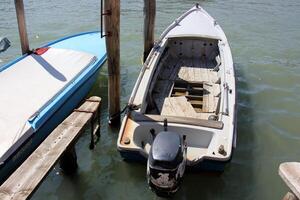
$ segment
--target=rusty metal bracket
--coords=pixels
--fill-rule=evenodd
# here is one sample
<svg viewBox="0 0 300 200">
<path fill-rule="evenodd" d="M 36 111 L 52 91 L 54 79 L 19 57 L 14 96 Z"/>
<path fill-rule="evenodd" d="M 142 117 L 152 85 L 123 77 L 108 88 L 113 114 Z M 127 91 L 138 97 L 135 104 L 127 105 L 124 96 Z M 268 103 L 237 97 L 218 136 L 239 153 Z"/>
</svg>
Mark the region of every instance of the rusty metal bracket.
<svg viewBox="0 0 300 200">
<path fill-rule="evenodd" d="M 100 117 L 100 104 L 98 107 L 96 112 L 85 110 L 78 109 L 74 109 L 74 112 L 78 112 L 92 114 L 90 122 L 90 132 L 91 138 L 89 147 L 91 150 L 94 149 L 95 146 L 98 141 L 99 141 L 100 137 L 101 120 Z M 98 100 L 86 99 L 87 102 L 100 102 L 98 103 L 102 102 Z"/>
<path fill-rule="evenodd" d="M 112 35 L 111 32 L 107 31 L 106 30 L 106 34 L 103 34 L 104 30 L 103 32 L 103 16 L 109 16 L 113 13 L 112 12 L 111 10 L 105 10 L 103 13 L 103 0 L 101 0 L 101 6 L 100 10 L 101 10 L 100 18 L 101 16 L 100 23 L 101 28 L 100 26 L 101 31 L 100 29 L 101 38 L 106 37 L 104 36 L 108 36 L 108 37 Z"/>
</svg>

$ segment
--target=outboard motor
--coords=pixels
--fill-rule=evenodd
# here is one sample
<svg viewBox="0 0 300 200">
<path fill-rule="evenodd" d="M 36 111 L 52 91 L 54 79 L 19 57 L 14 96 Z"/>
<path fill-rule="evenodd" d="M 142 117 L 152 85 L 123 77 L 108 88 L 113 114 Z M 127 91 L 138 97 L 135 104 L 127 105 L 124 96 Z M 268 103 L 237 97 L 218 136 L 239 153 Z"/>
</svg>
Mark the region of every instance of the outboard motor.
<svg viewBox="0 0 300 200">
<path fill-rule="evenodd" d="M 6 37 L 2 38 L 0 36 L 0 53 L 6 51 L 10 46 L 10 42 Z"/>
<path fill-rule="evenodd" d="M 153 143 L 151 147 L 148 159 L 147 166 L 147 175 L 148 183 L 151 189 L 159 196 L 169 196 L 175 193 L 178 189 L 182 180 L 184 174 L 186 162 L 186 147 L 185 136 L 181 137 L 178 133 L 169 131 L 167 131 L 167 123 L 165 119 L 165 130 L 159 133 L 155 136 L 154 130 L 153 129 L 150 131 L 154 139 Z"/>
</svg>

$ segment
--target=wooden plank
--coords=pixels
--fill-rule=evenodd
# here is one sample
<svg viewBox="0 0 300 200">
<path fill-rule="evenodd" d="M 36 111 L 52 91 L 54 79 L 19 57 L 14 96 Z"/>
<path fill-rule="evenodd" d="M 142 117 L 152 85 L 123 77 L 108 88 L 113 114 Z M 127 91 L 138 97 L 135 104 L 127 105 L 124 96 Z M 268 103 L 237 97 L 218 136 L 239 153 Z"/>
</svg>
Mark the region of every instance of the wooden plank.
<svg viewBox="0 0 300 200">
<path fill-rule="evenodd" d="M 87 101 L 82 105 L 60 124 L 43 142 L 24 162 L 0 187 L 0 200 L 17 199 L 28 199 L 38 187 L 49 172 L 53 167 L 64 152 L 73 145 L 83 131 L 95 112 L 98 110 L 101 98 L 97 97 L 92 97 L 88 99 L 94 102 Z"/>
<path fill-rule="evenodd" d="M 193 117 L 197 114 L 196 113 L 194 109 L 184 96 L 180 96 L 182 97 L 173 97 L 165 98 L 161 113 L 161 115 L 170 116 Z"/>
<path fill-rule="evenodd" d="M 19 34 L 21 46 L 22 52 L 22 54 L 25 54 L 30 52 L 28 38 L 26 27 L 25 15 L 24 6 L 23 0 L 15 0 L 15 6 L 17 18 Z"/>
<path fill-rule="evenodd" d="M 218 76 L 217 72 L 207 68 L 207 61 L 202 57 L 200 58 L 196 58 L 190 59 L 186 58 L 179 61 L 180 65 L 178 71 L 178 76 L 179 80 L 183 80 L 191 82 L 203 82 L 216 83 Z"/>
<path fill-rule="evenodd" d="M 188 117 L 167 116 L 159 115 L 144 115 L 137 112 L 132 111 L 131 114 L 131 118 L 132 118 L 137 122 L 163 122 L 166 117 L 169 123 L 173 123 L 184 124 L 199 126 L 212 128 L 221 129 L 223 128 L 223 122 L 221 121 L 205 120 L 196 118 Z"/>
<path fill-rule="evenodd" d="M 208 82 L 212 83 L 216 83 L 218 79 L 218 75 L 216 71 L 214 71 L 211 69 L 207 69 Z"/>
<path fill-rule="evenodd" d="M 284 181 L 293 193 L 300 199 L 300 163 L 298 162 L 288 162 L 280 164 L 279 169 L 279 174 Z"/>
<path fill-rule="evenodd" d="M 104 6 L 105 12 L 110 11 L 111 15 L 105 15 L 104 22 L 105 22 L 106 38 L 107 62 L 108 62 L 108 82 L 109 104 L 109 112 L 110 118 L 109 122 L 112 126 L 114 124 L 116 125 L 120 123 L 120 115 L 115 114 L 120 112 L 120 36 L 119 38 L 120 30 L 120 0 L 104 0 Z M 114 118 L 110 117 L 114 116 Z"/>
<path fill-rule="evenodd" d="M 198 119 L 207 120 L 208 120 L 209 116 L 213 115 L 213 113 L 197 113 L 196 116 Z"/>
<path fill-rule="evenodd" d="M 300 200 L 293 194 L 294 193 L 288 192 L 287 193 L 283 198 L 282 200 Z"/>
<path fill-rule="evenodd" d="M 219 98 L 217 96 L 220 91 L 220 86 L 217 84 L 205 83 L 203 86 L 204 91 L 203 98 L 203 112 L 205 112 L 214 113 L 216 110 Z"/>
<path fill-rule="evenodd" d="M 156 0 L 144 0 L 144 58 L 143 56 L 144 63 L 147 58 L 154 44 L 154 30 L 155 24 L 156 6 Z"/>
</svg>

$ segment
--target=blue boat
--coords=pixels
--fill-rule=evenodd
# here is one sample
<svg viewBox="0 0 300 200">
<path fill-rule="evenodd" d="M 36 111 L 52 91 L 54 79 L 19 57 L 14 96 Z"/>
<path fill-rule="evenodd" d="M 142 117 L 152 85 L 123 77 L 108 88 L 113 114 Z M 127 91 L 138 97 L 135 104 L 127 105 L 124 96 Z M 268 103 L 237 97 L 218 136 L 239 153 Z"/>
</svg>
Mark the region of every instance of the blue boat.
<svg viewBox="0 0 300 200">
<path fill-rule="evenodd" d="M 101 67 L 106 60 L 106 53 L 105 40 L 101 38 L 99 32 L 86 32 L 60 39 L 45 45 L 35 50 L 31 53 L 23 56 L 4 66 L 0 67 L 0 170 L 0 184 L 4 182 L 8 177 L 37 147 L 51 132 L 58 124 L 72 112 L 84 98 L 88 93 L 94 82 Z"/>
</svg>

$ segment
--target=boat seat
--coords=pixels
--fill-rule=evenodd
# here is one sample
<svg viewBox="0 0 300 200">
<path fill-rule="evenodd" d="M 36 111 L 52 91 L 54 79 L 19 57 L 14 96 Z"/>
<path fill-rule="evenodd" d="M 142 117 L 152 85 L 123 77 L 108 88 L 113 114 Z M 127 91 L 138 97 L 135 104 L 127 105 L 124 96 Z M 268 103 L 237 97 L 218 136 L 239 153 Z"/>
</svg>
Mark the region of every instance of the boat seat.
<svg viewBox="0 0 300 200">
<path fill-rule="evenodd" d="M 163 104 L 163 108 L 166 107 L 167 115 L 172 112 L 169 108 L 173 108 L 173 113 L 177 113 L 175 107 L 183 107 L 185 112 L 188 108 L 192 108 L 196 113 L 189 112 L 188 115 L 198 118 L 204 119 L 208 119 L 208 117 L 214 113 L 216 113 L 219 100 L 220 86 L 219 84 L 216 84 L 204 82 L 189 82 L 181 80 L 179 81 L 175 81 L 171 92 L 171 97 L 184 97 L 186 98 L 170 99 L 165 99 L 165 103 Z M 178 116 L 186 116 L 183 114 L 178 114 Z M 173 103 L 173 105 L 169 105 Z"/>
<path fill-rule="evenodd" d="M 216 83 L 218 80 L 218 72 L 212 69 L 215 67 L 209 67 L 211 66 L 215 66 L 215 64 L 213 64 L 207 61 L 201 61 L 201 59 L 193 59 L 185 58 L 181 60 L 181 64 L 182 63 L 179 67 L 178 73 L 177 80 L 181 80 L 189 82 L 203 82 Z"/>
<path fill-rule="evenodd" d="M 196 113 L 194 109 L 191 104 L 187 101 L 186 97 L 182 96 L 178 97 L 169 97 L 164 99 L 164 101 L 161 112 L 161 115 L 168 116 L 189 117 L 197 118 Z"/>
<path fill-rule="evenodd" d="M 169 123 L 174 123 L 192 125 L 206 127 L 210 128 L 221 129 L 223 128 L 223 122 L 221 121 L 217 121 L 200 119 L 189 117 L 168 116 L 160 115 L 154 115 L 146 114 L 146 115 L 133 111 L 131 113 L 131 117 L 134 121 L 139 122 L 164 122 L 164 119 L 167 119 Z"/>
</svg>

